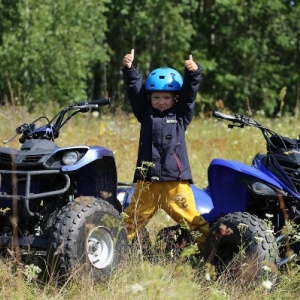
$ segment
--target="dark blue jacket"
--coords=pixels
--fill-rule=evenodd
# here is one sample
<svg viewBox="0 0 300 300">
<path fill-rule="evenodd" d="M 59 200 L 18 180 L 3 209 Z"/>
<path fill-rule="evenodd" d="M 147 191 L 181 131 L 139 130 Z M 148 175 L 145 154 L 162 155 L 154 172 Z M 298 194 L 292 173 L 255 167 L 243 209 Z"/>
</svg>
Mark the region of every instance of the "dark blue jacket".
<svg viewBox="0 0 300 300">
<path fill-rule="evenodd" d="M 173 107 L 162 112 L 151 107 L 151 103 L 145 89 L 140 72 L 138 67 L 126 68 L 122 68 L 125 83 L 127 87 L 127 94 L 134 114 L 141 125 L 138 156 L 134 180 L 149 180 L 170 181 L 187 180 L 192 183 L 192 176 L 187 151 L 185 136 L 185 132 L 194 115 L 195 101 L 200 84 L 201 70 L 200 64 L 198 70 L 194 72 L 189 72 L 186 68 L 185 71 L 182 88 L 179 95 L 179 99 Z M 149 168 L 145 174 L 145 169 L 141 170 L 142 162 L 151 162 L 155 165 Z"/>
</svg>

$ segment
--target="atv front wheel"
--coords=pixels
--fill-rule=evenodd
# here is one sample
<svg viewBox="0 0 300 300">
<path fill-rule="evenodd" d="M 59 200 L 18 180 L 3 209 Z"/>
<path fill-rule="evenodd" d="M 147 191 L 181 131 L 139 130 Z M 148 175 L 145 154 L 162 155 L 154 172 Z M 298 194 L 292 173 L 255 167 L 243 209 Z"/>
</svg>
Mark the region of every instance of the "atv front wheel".
<svg viewBox="0 0 300 300">
<path fill-rule="evenodd" d="M 116 210 L 106 201 L 92 197 L 79 197 L 62 208 L 57 217 L 50 238 L 48 253 L 48 261 L 50 268 L 51 274 L 61 281 L 66 280 L 72 273 L 72 271 L 79 270 L 83 271 L 90 276 L 93 281 L 97 282 L 109 275 L 118 264 L 120 260 L 127 252 L 128 246 L 126 231 L 120 216 Z"/>
<path fill-rule="evenodd" d="M 278 255 L 278 248 L 273 233 L 268 229 L 263 221 L 257 217 L 248 213 L 236 212 L 225 216 L 217 220 L 211 228 L 206 241 L 206 246 L 204 256 L 205 261 L 213 267 L 218 275 L 225 271 L 226 277 L 246 283 L 254 282 L 259 278 L 265 278 L 264 275 L 270 280 L 274 281 L 277 273 Z"/>
</svg>

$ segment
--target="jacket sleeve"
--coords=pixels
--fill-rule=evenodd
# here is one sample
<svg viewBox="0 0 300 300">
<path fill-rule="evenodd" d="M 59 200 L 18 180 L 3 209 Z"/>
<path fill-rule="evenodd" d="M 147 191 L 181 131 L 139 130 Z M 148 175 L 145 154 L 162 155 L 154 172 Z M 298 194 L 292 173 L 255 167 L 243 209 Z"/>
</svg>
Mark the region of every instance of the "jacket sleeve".
<svg viewBox="0 0 300 300">
<path fill-rule="evenodd" d="M 192 120 L 194 113 L 196 96 L 200 86 L 200 82 L 202 70 L 202 66 L 198 63 L 198 70 L 191 72 L 186 69 L 185 68 L 184 78 L 177 105 L 179 109 L 180 114 L 182 117 L 186 126 L 190 125 L 189 124 Z"/>
<path fill-rule="evenodd" d="M 126 92 L 134 114 L 140 123 L 144 112 L 147 105 L 147 97 L 144 85 L 142 82 L 142 75 L 141 75 L 138 67 L 131 66 L 133 67 L 129 68 L 122 68 L 123 76 L 126 87 Z"/>
</svg>

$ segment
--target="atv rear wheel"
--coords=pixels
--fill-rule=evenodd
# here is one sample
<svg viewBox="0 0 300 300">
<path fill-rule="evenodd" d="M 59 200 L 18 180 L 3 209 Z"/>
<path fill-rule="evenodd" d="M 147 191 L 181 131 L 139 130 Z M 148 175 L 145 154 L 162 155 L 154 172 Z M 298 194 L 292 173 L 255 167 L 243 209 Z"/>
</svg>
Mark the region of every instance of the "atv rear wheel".
<svg viewBox="0 0 300 300">
<path fill-rule="evenodd" d="M 173 260 L 178 259 L 182 253 L 183 249 L 195 243 L 194 239 L 192 235 L 188 229 L 182 228 L 180 224 L 177 225 L 166 227 L 160 230 L 157 235 L 155 243 L 155 252 L 158 257 L 162 255 L 164 258 L 168 257 Z"/>
<path fill-rule="evenodd" d="M 204 256 L 205 261 L 211 264 L 217 273 L 225 272 L 227 278 L 236 279 L 243 283 L 255 282 L 259 278 L 267 278 L 268 280 L 275 281 L 277 276 L 278 252 L 278 248 L 273 233 L 269 231 L 263 221 L 257 217 L 248 213 L 237 212 L 225 216 L 217 220 L 211 228 L 206 241 L 206 246 Z"/>
<path fill-rule="evenodd" d="M 138 232 L 136 237 L 133 239 L 130 250 L 131 254 L 131 256 L 134 256 L 141 257 L 148 260 L 151 258 L 152 254 L 152 245 L 150 237 L 148 230 L 144 227 L 143 229 Z"/>
<path fill-rule="evenodd" d="M 72 271 L 79 270 L 83 271 L 90 276 L 93 281 L 97 282 L 109 275 L 118 264 L 120 260 L 127 252 L 128 246 L 126 231 L 120 216 L 116 210 L 106 201 L 92 197 L 79 197 L 62 208 L 57 217 L 50 236 L 48 254 L 48 263 L 50 267 L 51 274 L 60 281 L 64 281 L 71 275 Z"/>
</svg>

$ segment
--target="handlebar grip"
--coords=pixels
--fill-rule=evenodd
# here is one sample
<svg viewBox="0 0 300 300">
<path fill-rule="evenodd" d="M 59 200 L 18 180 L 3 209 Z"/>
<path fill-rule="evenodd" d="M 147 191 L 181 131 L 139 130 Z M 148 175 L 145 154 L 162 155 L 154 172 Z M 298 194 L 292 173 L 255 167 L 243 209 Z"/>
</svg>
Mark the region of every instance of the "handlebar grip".
<svg viewBox="0 0 300 300">
<path fill-rule="evenodd" d="M 19 138 L 19 142 L 22 144 L 24 144 L 24 143 L 26 140 L 26 136 L 24 134 Z"/>
<path fill-rule="evenodd" d="M 111 99 L 109 96 L 108 98 L 104 98 L 96 100 L 94 100 L 87 103 L 90 105 L 99 105 L 97 106 L 107 105 L 111 103 Z"/>
<path fill-rule="evenodd" d="M 212 116 L 218 118 L 228 120 L 237 121 L 237 120 L 236 116 L 231 115 L 227 114 L 217 111 L 213 111 Z"/>
</svg>

